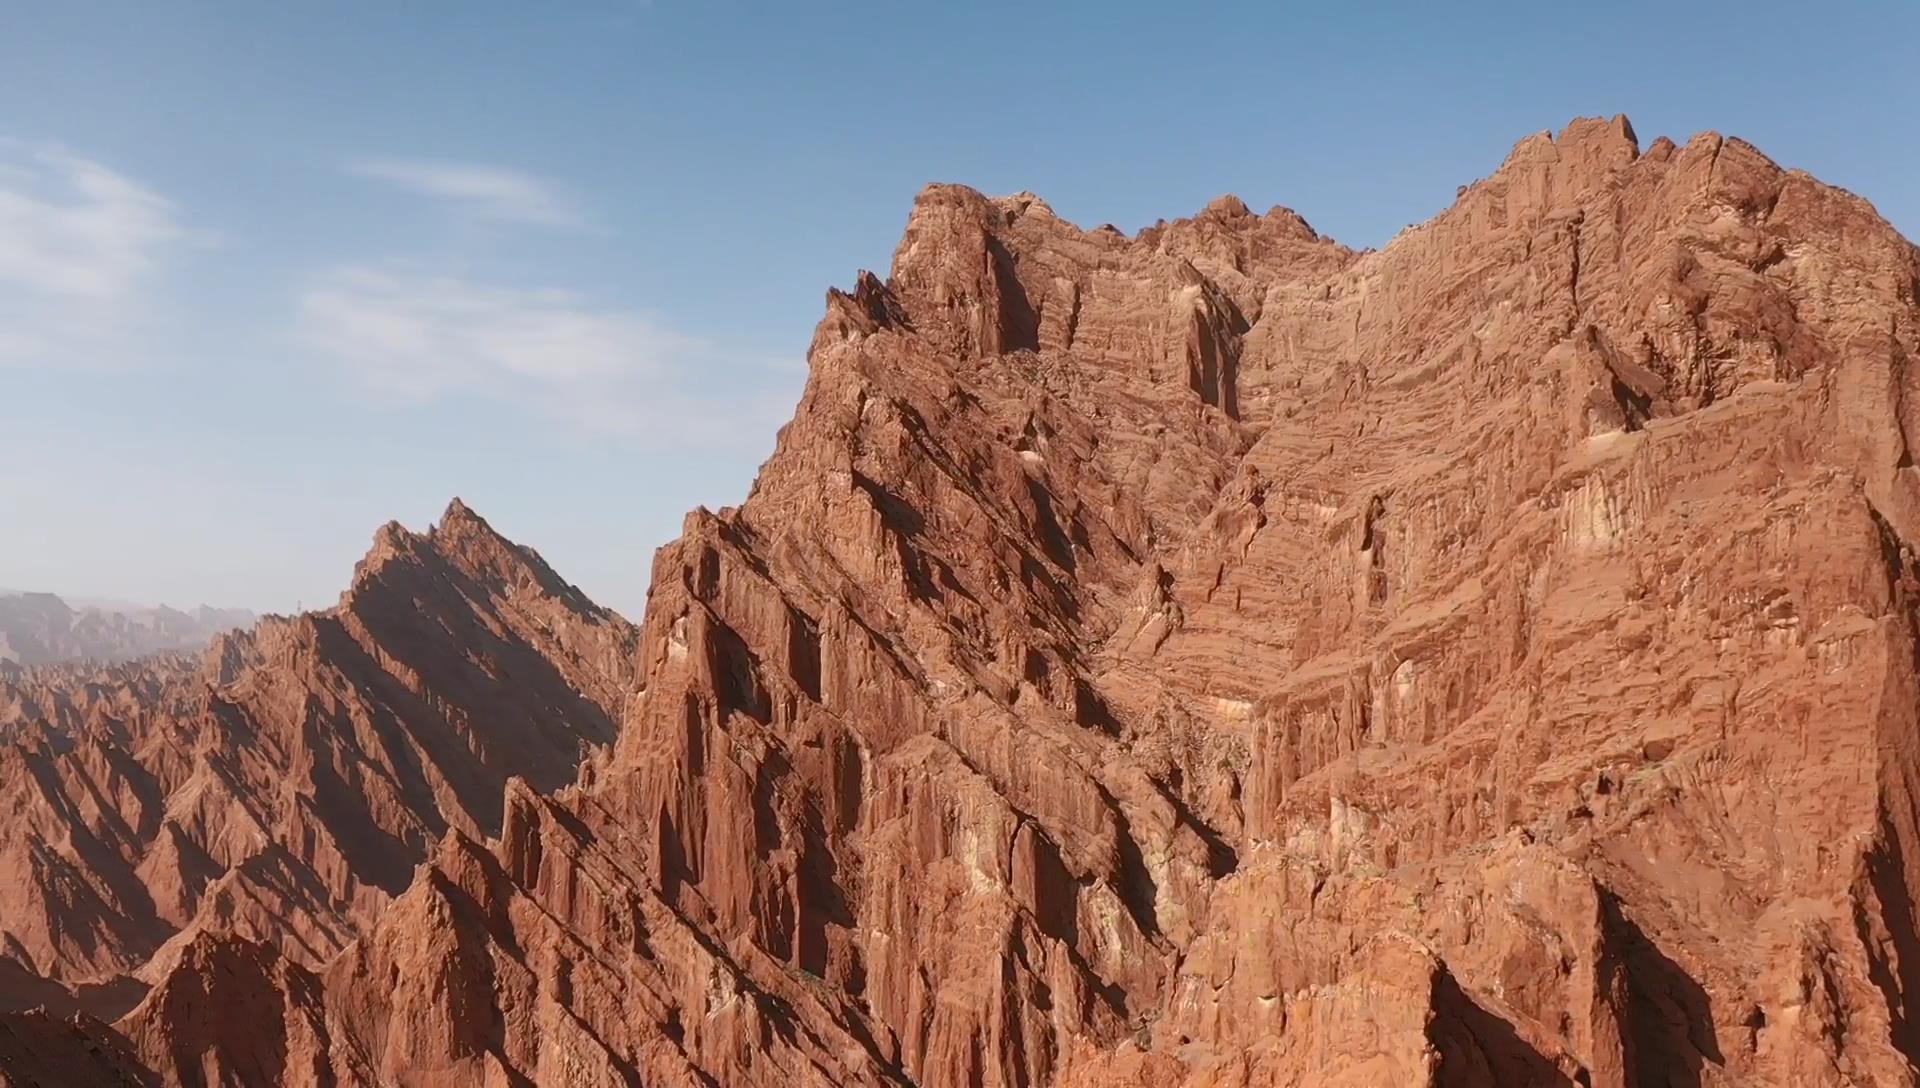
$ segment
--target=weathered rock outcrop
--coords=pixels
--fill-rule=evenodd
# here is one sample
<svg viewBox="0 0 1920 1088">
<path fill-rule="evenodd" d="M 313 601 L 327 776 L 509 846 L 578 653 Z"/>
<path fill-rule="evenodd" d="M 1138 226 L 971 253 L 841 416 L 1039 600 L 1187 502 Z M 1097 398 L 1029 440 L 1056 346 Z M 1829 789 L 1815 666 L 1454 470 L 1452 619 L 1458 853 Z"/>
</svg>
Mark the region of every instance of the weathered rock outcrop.
<svg viewBox="0 0 1920 1088">
<path fill-rule="evenodd" d="M 1036 1086 L 1916 1084 L 1920 1054 L 1920 691 L 1920 504 L 1907 433 L 1920 393 L 1920 254 L 1860 201 L 1715 134 L 1645 148 L 1622 118 L 1530 138 L 1446 212 L 1373 253 L 1347 251 L 1283 208 L 1256 216 L 1233 198 L 1135 236 L 1068 225 L 1039 200 L 933 186 L 918 200 L 890 274 L 829 295 L 803 401 L 742 507 L 689 515 L 682 537 L 660 551 L 618 738 L 559 789 L 533 775 L 508 785 L 486 820 L 448 820 L 410 884 L 327 963 L 209 932 L 151 970 L 154 989 L 114 1034 L 164 1083 L 200 1083 L 207 1065 L 290 1083 Z M 275 1045 L 242 1049 L 187 1008 L 256 1008 Z"/>
</svg>

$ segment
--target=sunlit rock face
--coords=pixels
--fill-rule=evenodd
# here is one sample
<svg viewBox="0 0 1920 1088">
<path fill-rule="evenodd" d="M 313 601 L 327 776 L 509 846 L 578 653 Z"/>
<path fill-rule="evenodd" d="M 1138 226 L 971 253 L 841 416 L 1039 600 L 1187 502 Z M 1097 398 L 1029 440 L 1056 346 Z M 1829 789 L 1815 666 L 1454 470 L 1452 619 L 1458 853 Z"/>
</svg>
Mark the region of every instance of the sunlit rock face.
<svg viewBox="0 0 1920 1088">
<path fill-rule="evenodd" d="M 571 782 L 581 761 L 614 737 L 637 631 L 563 582 L 533 553 L 508 542 L 457 500 L 428 534 L 384 526 L 336 607 L 223 635 L 199 657 L 174 656 L 121 665 L 38 667 L 0 675 L 0 874 L 0 1012 L 38 1007 L 117 1017 L 177 967 L 184 948 L 212 939 L 245 938 L 303 969 L 318 970 L 379 916 L 450 829 L 485 837 L 503 829 L 505 785 L 516 775 L 549 790 Z"/>
</svg>

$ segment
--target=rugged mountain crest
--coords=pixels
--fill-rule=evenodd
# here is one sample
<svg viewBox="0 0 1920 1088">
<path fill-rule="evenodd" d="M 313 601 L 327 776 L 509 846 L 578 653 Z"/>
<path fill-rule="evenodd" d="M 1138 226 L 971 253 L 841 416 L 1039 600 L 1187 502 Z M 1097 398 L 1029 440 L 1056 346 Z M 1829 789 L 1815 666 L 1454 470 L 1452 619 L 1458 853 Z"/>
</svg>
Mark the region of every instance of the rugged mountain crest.
<svg viewBox="0 0 1920 1088">
<path fill-rule="evenodd" d="M 333 958 L 207 931 L 154 965 L 148 997 L 108 1033 L 165 1083 L 197 1083 L 196 1060 L 302 1083 L 1035 1086 L 1915 1084 L 1920 875 L 1916 480 L 1907 446 L 1920 254 L 1860 201 L 1715 134 L 1645 148 L 1622 117 L 1530 138 L 1446 212 L 1373 253 L 1345 250 L 1283 208 L 1258 216 L 1232 198 L 1132 237 L 1069 225 L 1040 201 L 935 185 L 919 197 L 890 274 L 829 295 L 801 405 L 741 508 L 689 514 L 681 538 L 660 550 L 618 739 L 561 789 L 530 777 L 495 791 L 497 824 L 442 815 L 428 859 Z M 401 538 L 370 556 L 348 601 L 435 569 Z M 240 1052 L 183 1008 L 257 1008 L 275 1044 Z M 0 1022 L 53 1061 L 97 1023 Z M 338 623 L 404 646 L 384 609 L 343 604 Z"/>
<path fill-rule="evenodd" d="M 0 1001 L 15 1009 L 41 1003 L 117 1016 L 155 983 L 201 961 L 183 954 L 212 932 L 265 941 L 292 963 L 318 970 L 409 884 L 414 868 L 449 827 L 480 835 L 500 832 L 504 784 L 517 774 L 550 789 L 571 781 L 584 754 L 612 739 L 636 632 L 617 617 L 593 606 L 530 552 L 503 539 L 456 499 L 437 528 L 422 536 L 387 525 L 335 609 L 291 618 L 267 618 L 250 631 L 220 637 L 199 662 L 175 657 L 121 666 L 28 669 L 0 683 L 0 795 L 11 818 L 0 848 L 10 879 L 0 894 Z"/>
</svg>

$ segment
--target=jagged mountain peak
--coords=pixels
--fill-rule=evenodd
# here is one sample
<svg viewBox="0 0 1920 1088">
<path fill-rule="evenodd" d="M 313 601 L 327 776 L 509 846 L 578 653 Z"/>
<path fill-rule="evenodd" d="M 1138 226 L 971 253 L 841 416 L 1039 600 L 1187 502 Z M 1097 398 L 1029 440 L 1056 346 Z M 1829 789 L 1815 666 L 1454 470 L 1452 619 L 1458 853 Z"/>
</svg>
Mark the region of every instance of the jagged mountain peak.
<svg viewBox="0 0 1920 1088">
<path fill-rule="evenodd" d="M 507 539 L 456 496 L 437 523 L 421 534 L 393 520 L 379 528 L 368 553 L 356 566 L 351 587 L 342 600 L 345 607 L 355 607 L 368 595 L 402 604 L 407 597 L 444 591 L 478 595 L 490 600 L 555 601 L 581 619 L 598 623 L 613 616 L 592 602 L 579 589 L 562 579 L 535 550 Z"/>
<path fill-rule="evenodd" d="M 415 865 L 450 828 L 481 836 L 499 833 L 504 785 L 515 774 L 553 790 L 574 780 L 581 760 L 614 737 L 636 631 L 613 612 L 593 607 L 541 562 L 457 502 L 434 530 L 417 535 L 394 523 L 381 528 L 338 607 L 295 617 L 270 617 L 218 639 L 201 658 L 154 659 L 107 672 L 77 668 L 30 670 L 0 686 L 0 729 L 29 745 L 12 749 L 23 765 L 0 786 L 0 797 L 23 821 L 0 846 L 0 863 L 40 875 L 0 896 L 0 1012 L 38 1002 L 117 1017 L 164 976 L 192 990 L 200 972 L 231 973 L 197 953 L 230 938 L 260 943 L 300 969 L 319 969 L 405 886 Z M 6 985 L 8 964 L 38 984 Z M 139 1014 L 163 1018 L 177 1002 Z"/>
</svg>

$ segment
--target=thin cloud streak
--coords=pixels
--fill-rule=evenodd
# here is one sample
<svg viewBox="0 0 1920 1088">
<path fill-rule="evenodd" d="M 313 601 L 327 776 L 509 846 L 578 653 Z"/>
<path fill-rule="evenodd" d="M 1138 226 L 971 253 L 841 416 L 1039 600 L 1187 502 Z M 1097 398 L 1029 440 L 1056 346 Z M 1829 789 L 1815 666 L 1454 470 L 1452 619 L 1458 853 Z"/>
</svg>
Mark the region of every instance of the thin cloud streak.
<svg viewBox="0 0 1920 1088">
<path fill-rule="evenodd" d="M 0 283 L 45 294 L 103 298 L 123 296 L 152 268 L 159 248 L 183 235 L 171 203 L 138 182 L 89 159 L 53 148 L 28 149 L 24 154 L 0 144 Z"/>
<path fill-rule="evenodd" d="M 333 269 L 298 298 L 300 338 L 318 355 L 375 393 L 415 401 L 469 394 L 531 408 L 563 424 L 597 437 L 723 444 L 739 441 L 739 408 L 694 392 L 691 387 L 704 369 L 724 362 L 715 346 L 675 330 L 648 315 L 597 305 L 569 290 L 493 285 L 451 276 L 418 274 L 364 265 Z M 768 434 L 778 408 L 768 406 Z"/>
<path fill-rule="evenodd" d="M 406 158 L 372 158 L 350 163 L 348 169 L 351 174 L 390 185 L 407 192 L 432 198 L 490 219 L 546 226 L 578 226 L 583 220 L 578 212 L 552 182 L 518 171 L 489 165 Z"/>
<path fill-rule="evenodd" d="M 87 367 L 131 358 L 129 332 L 145 313 L 146 296 L 170 251 L 188 237 L 171 202 L 142 183 L 89 158 L 55 147 L 0 142 L 0 328 L 0 364 Z"/>
</svg>

